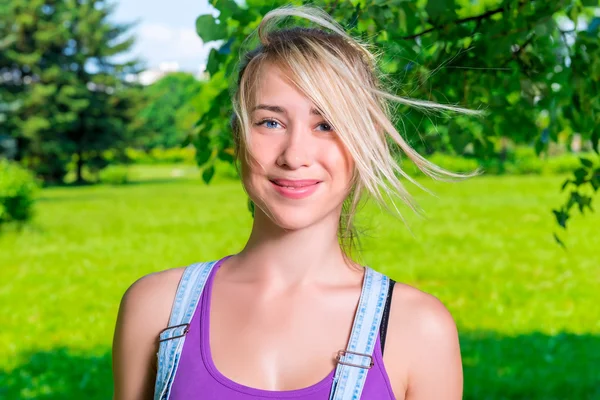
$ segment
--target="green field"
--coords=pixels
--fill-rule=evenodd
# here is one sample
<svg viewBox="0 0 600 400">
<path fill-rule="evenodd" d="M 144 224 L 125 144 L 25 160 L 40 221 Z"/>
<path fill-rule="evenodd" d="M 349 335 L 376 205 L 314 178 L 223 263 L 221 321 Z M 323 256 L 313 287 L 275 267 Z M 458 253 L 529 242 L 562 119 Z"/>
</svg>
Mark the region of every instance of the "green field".
<svg viewBox="0 0 600 400">
<path fill-rule="evenodd" d="M 569 226 L 566 251 L 555 244 L 551 235 L 555 228 L 550 209 L 563 201 L 558 189 L 561 177 L 481 177 L 460 183 L 444 184 L 421 180 L 437 194 L 437 198 L 410 187 L 427 216 L 422 219 L 405 210 L 412 235 L 403 224 L 371 205 L 360 215 L 359 222 L 365 231 L 363 261 L 396 279 L 414 285 L 439 297 L 451 310 L 459 326 L 465 373 L 465 399 L 600 399 L 600 212 L 584 218 L 576 216 Z M 34 222 L 20 231 L 10 229 L 0 234 L 0 399 L 109 399 L 112 393 L 110 347 L 119 300 L 127 287 L 140 276 L 151 272 L 219 257 L 240 250 L 249 232 L 251 218 L 247 210 L 245 195 L 238 182 L 223 179 L 210 186 L 203 185 L 190 167 L 173 175 L 171 167 L 136 167 L 137 182 L 122 187 L 98 186 L 53 188 L 42 190 Z"/>
</svg>

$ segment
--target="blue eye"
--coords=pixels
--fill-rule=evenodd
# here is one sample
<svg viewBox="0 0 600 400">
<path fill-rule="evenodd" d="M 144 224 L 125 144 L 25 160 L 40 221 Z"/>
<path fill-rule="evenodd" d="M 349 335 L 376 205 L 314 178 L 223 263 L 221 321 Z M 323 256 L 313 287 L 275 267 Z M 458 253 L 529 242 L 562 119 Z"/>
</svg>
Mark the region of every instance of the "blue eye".
<svg viewBox="0 0 600 400">
<path fill-rule="evenodd" d="M 323 130 L 327 132 L 333 131 L 333 130 L 332 126 L 328 123 L 322 123 L 318 125 L 321 127 L 327 127 Z"/>
<path fill-rule="evenodd" d="M 273 119 L 264 119 L 254 124 L 257 126 L 263 126 L 269 129 L 277 129 L 282 127 L 280 123 L 277 121 Z M 333 131 L 333 127 L 328 123 L 327 122 L 323 122 L 318 125 L 319 129 L 318 130 L 325 132 L 331 132 Z"/>
<path fill-rule="evenodd" d="M 275 125 L 280 125 L 277 121 L 270 119 L 265 119 L 255 124 L 258 126 L 264 125 L 266 127 L 270 129 L 274 129 L 278 127 Z"/>
</svg>

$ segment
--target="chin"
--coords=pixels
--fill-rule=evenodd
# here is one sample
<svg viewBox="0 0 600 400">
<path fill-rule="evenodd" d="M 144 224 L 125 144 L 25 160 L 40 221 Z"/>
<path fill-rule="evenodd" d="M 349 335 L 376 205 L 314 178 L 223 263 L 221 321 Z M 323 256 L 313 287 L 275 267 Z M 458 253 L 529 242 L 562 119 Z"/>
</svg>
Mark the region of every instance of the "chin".
<svg viewBox="0 0 600 400">
<path fill-rule="evenodd" d="M 343 201 L 343 196 L 332 196 L 319 190 L 306 198 L 297 200 L 286 199 L 272 189 L 270 182 L 266 187 L 258 185 L 245 185 L 246 191 L 249 196 L 256 205 L 255 214 L 255 218 L 263 218 L 270 221 L 280 228 L 288 230 L 298 230 L 309 227 L 333 216 L 332 213 L 341 212 L 341 204 Z M 339 221 L 339 214 L 335 219 L 336 227 Z M 339 207 L 331 207 L 332 204 L 339 204 Z M 257 213 L 263 214 L 260 217 Z"/>
<path fill-rule="evenodd" d="M 265 214 L 265 218 L 269 219 L 275 224 L 281 228 L 288 230 L 299 230 L 310 226 L 321 220 L 325 217 L 312 207 L 308 206 L 300 207 L 281 207 L 277 205 L 270 206 L 263 203 L 261 206 L 261 213 Z"/>
</svg>

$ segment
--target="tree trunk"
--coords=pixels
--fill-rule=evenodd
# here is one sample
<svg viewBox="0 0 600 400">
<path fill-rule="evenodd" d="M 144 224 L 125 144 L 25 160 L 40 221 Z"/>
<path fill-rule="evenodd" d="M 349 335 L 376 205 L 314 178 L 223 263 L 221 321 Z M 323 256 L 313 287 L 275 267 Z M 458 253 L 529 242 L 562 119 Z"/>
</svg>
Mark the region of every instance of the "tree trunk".
<svg viewBox="0 0 600 400">
<path fill-rule="evenodd" d="M 80 184 L 84 182 L 82 175 L 83 161 L 82 149 L 80 148 L 79 147 L 77 154 L 76 175 L 76 181 L 79 185 Z"/>
</svg>

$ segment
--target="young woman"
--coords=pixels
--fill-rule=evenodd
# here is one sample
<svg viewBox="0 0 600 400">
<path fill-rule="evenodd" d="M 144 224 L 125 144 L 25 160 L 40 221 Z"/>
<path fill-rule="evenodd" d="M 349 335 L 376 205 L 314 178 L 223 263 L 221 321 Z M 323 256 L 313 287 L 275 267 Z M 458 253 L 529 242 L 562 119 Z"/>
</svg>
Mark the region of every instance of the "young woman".
<svg viewBox="0 0 600 400">
<path fill-rule="evenodd" d="M 459 400 L 462 395 L 462 366 L 456 325 L 446 308 L 434 297 L 402 283 L 396 283 L 351 259 L 349 251 L 356 237 L 352 221 L 363 194 L 369 194 L 379 201 L 394 194 L 412 204 L 397 176 L 404 174 L 392 157 L 387 141 L 390 137 L 425 173 L 436 178 L 461 177 L 432 165 L 410 148 L 391 124 L 389 100 L 422 107 L 455 108 L 396 97 L 382 89 L 373 55 L 322 11 L 312 8 L 279 8 L 266 15 L 257 30 L 261 44 L 243 57 L 233 101 L 235 113 L 232 123 L 244 188 L 255 205 L 254 223 L 246 245 L 240 252 L 212 262 L 154 273 L 140 279 L 127 290 L 121 302 L 114 339 L 113 364 L 116 399 L 228 399 L 239 400 L 284 398 L 305 399 L 356 399 Z M 283 16 L 304 17 L 322 27 L 271 29 L 272 22 Z"/>
</svg>

